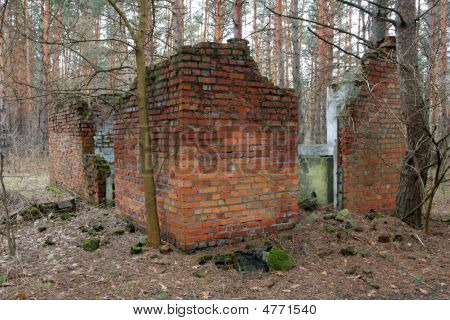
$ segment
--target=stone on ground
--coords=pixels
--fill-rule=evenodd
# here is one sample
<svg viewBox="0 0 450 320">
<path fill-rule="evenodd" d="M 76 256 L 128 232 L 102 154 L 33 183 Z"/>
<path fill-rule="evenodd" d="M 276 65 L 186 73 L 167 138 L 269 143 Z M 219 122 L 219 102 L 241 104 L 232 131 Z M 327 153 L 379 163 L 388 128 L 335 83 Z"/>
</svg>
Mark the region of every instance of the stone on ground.
<svg viewBox="0 0 450 320">
<path fill-rule="evenodd" d="M 199 264 L 202 265 L 206 264 L 207 263 L 213 259 L 213 256 L 211 255 L 204 255 L 199 258 Z"/>
<path fill-rule="evenodd" d="M 159 247 L 159 249 L 160 253 L 165 254 L 166 254 L 172 251 L 172 249 L 170 245 L 168 244 L 164 244 Z"/>
<path fill-rule="evenodd" d="M 341 249 L 341 254 L 345 256 L 353 256 L 357 254 L 358 252 L 358 251 L 355 247 L 351 246 L 347 246 L 347 247 Z"/>
<path fill-rule="evenodd" d="M 142 250 L 142 246 L 132 246 L 130 250 L 131 254 L 137 254 L 142 253 L 143 249 Z"/>
<path fill-rule="evenodd" d="M 324 230 L 328 233 L 333 233 L 337 230 L 336 229 L 333 225 L 326 225 L 324 228 Z"/>
<path fill-rule="evenodd" d="M 346 221 L 349 216 L 349 211 L 348 209 L 344 209 L 340 211 L 336 214 L 335 220 L 340 221 L 338 222 L 342 222 Z"/>
<path fill-rule="evenodd" d="M 220 254 L 215 256 L 214 258 L 214 262 L 216 266 L 221 268 L 225 268 L 225 269 L 229 267 L 233 264 L 233 255 L 229 253 L 223 253 L 225 254 Z"/>
<path fill-rule="evenodd" d="M 381 234 L 383 235 L 379 235 L 378 238 L 378 242 L 383 243 L 389 243 L 391 240 L 389 235 L 387 234 Z"/>
<path fill-rule="evenodd" d="M 92 238 L 88 238 L 83 240 L 83 244 L 82 245 L 84 250 L 90 252 L 94 251 L 98 249 L 100 244 L 100 240 L 98 239 Z"/>
<path fill-rule="evenodd" d="M 261 250 L 251 250 L 247 251 L 236 251 L 234 254 L 233 264 L 235 269 L 239 272 L 253 272 L 261 270 L 267 270 L 268 268 L 266 263 L 263 259 L 263 254 Z"/>
<path fill-rule="evenodd" d="M 272 247 L 269 251 L 264 253 L 264 259 L 268 265 L 269 271 L 286 271 L 292 269 L 295 265 L 295 261 L 293 257 L 289 253 L 282 249 L 277 247 Z"/>
</svg>

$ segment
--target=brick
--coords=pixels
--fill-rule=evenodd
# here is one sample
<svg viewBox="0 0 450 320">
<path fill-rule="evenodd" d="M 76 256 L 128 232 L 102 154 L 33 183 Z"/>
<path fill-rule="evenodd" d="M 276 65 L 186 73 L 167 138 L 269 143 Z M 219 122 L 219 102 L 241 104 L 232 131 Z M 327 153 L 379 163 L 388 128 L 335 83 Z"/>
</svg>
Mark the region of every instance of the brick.
<svg viewBox="0 0 450 320">
<path fill-rule="evenodd" d="M 148 88 L 148 109 L 154 155 L 157 201 L 163 238 L 180 248 L 187 250 L 242 241 L 275 230 L 291 226 L 298 214 L 296 189 L 298 185 L 297 160 L 297 100 L 292 90 L 285 90 L 276 87 L 261 76 L 255 68 L 256 64 L 249 56 L 247 46 L 231 42 L 226 44 L 203 43 L 192 47 L 183 47 L 180 59 L 171 58 L 154 67 L 156 77 Z M 137 138 L 139 132 L 136 97 L 130 96 L 122 104 L 114 123 L 115 187 L 115 212 L 120 216 L 134 221 L 145 228 L 143 189 L 143 180 L 139 168 L 139 156 Z M 284 135 L 279 137 L 285 141 L 274 149 L 271 133 L 259 130 L 262 122 Z M 90 147 L 90 127 L 85 125 L 86 141 L 76 140 Z M 82 177 L 74 159 L 73 173 Z"/>
</svg>

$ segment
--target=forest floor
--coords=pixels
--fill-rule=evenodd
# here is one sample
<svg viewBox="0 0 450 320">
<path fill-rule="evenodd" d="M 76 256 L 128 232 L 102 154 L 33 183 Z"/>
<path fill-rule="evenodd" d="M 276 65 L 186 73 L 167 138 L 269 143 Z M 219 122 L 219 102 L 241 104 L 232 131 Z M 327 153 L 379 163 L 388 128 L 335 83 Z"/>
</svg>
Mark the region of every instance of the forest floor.
<svg viewBox="0 0 450 320">
<path fill-rule="evenodd" d="M 157 249 L 147 248 L 140 254 L 132 255 L 129 248 L 138 242 L 139 232 L 131 233 L 126 230 L 126 222 L 117 218 L 110 208 L 98 208 L 81 204 L 74 215 L 68 220 L 44 218 L 33 221 L 22 221 L 17 227 L 18 256 L 14 259 L 8 258 L 6 241 L 3 237 L 0 255 L 0 299 L 449 299 L 450 259 L 450 230 L 448 222 L 440 222 L 441 216 L 449 214 L 449 199 L 450 191 L 448 187 L 438 193 L 429 236 L 421 230 L 414 230 L 393 217 L 386 216 L 376 219 L 376 224 L 362 215 L 351 214 L 355 222 L 363 228 L 362 232 L 346 229 L 335 219 L 324 219 L 327 209 L 315 210 L 316 220 L 293 229 L 259 239 L 230 246 L 207 249 L 188 254 L 175 250 L 163 256 Z M 293 269 L 283 272 L 260 272 L 241 274 L 232 268 L 225 270 L 217 268 L 213 262 L 200 265 L 199 260 L 201 256 L 257 248 L 264 249 L 268 242 L 283 248 L 292 254 L 297 263 Z M 16 207 L 20 206 L 22 202 L 59 200 L 67 198 L 68 194 L 59 194 L 46 190 L 48 175 L 42 174 L 7 178 L 7 186 L 17 198 Z M 90 229 L 100 241 L 100 248 L 93 252 L 83 251 L 81 243 L 89 235 L 81 230 L 83 226 Z M 353 256 L 343 256 L 341 249 L 352 245 L 359 252 Z M 390 237 L 390 243 L 378 242 L 380 235 Z M 326 225 L 333 225 L 336 229 L 333 233 L 325 232 Z M 104 228 L 96 232 L 90 227 L 99 225 Z M 45 245 L 45 241 L 50 239 L 53 245 Z M 301 217 L 308 217 L 310 213 L 303 212 Z M 124 230 L 123 234 L 117 236 L 117 230 Z M 39 232 L 38 227 L 46 227 L 45 231 Z M 397 235 L 397 241 L 391 241 Z"/>
</svg>

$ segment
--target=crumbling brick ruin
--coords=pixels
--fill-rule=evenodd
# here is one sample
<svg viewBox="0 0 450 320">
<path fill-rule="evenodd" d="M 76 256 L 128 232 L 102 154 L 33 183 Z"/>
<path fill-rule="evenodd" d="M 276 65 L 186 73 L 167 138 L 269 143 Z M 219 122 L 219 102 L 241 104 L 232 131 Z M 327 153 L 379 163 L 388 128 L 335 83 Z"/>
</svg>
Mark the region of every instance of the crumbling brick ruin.
<svg viewBox="0 0 450 320">
<path fill-rule="evenodd" d="M 90 203 L 97 205 L 112 199 L 112 170 L 111 164 L 114 160 L 113 142 L 111 134 L 113 117 L 110 109 L 105 107 L 105 96 L 91 101 L 77 100 L 64 106 L 59 105 L 52 107 L 49 111 L 49 159 L 50 183 L 60 186 L 77 194 Z"/>
<path fill-rule="evenodd" d="M 185 46 L 175 55 L 149 70 L 148 110 L 152 135 L 159 214 L 163 236 L 182 249 L 190 249 L 240 241 L 254 237 L 264 232 L 291 227 L 298 216 L 297 203 L 297 105 L 294 90 L 277 88 L 258 73 L 256 62 L 250 57 L 247 42 L 242 40 L 233 40 L 226 44 L 212 43 L 201 43 L 192 47 Z M 115 146 L 115 178 L 116 196 L 115 201 L 117 214 L 145 226 L 143 188 L 138 151 L 138 125 L 137 104 L 134 96 L 130 96 L 116 117 L 114 134 Z"/>
<path fill-rule="evenodd" d="M 293 90 L 276 87 L 260 75 L 245 40 L 231 40 L 227 43 L 203 43 L 193 46 L 186 46 L 170 58 L 148 69 L 148 106 L 159 217 L 163 238 L 185 250 L 236 242 L 259 236 L 263 233 L 291 227 L 298 221 L 298 136 L 297 99 Z M 395 39 L 390 38 L 377 52 L 367 54 L 360 69 L 329 90 L 329 125 L 326 145 L 300 146 L 304 156 L 328 156 L 334 163 L 324 167 L 334 167 L 329 183 L 334 182 L 334 188 L 325 188 L 328 197 L 331 189 L 337 205 L 358 212 L 394 210 L 399 176 L 399 169 L 405 150 L 405 140 L 399 100 L 399 85 L 395 60 Z M 138 145 L 139 130 L 137 101 L 133 94 L 116 103 L 115 118 L 102 103 L 81 101 L 51 110 L 49 117 L 50 170 L 51 182 L 74 192 L 93 203 L 98 204 L 110 198 L 114 184 L 115 210 L 118 215 L 145 227 L 143 180 Z"/>
<path fill-rule="evenodd" d="M 400 88 L 395 53 L 395 37 L 388 37 L 387 41 L 381 45 L 379 52 L 373 51 L 366 55 L 362 63 L 362 68 L 351 81 L 343 85 L 350 89 L 345 107 L 339 114 L 338 127 L 338 171 L 339 181 L 338 192 L 343 207 L 356 212 L 366 212 L 370 209 L 385 212 L 392 212 L 395 208 L 397 191 L 400 175 L 400 169 L 406 148 L 406 136 L 403 119 L 400 107 Z"/>
</svg>

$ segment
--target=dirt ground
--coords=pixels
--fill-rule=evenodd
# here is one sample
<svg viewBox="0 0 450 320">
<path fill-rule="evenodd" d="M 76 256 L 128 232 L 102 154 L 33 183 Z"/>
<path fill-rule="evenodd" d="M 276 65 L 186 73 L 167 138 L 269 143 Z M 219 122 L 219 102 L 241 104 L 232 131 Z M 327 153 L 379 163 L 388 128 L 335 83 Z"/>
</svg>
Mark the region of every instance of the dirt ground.
<svg viewBox="0 0 450 320">
<path fill-rule="evenodd" d="M 323 219 L 327 209 L 315 211 L 318 220 L 281 233 L 269 235 L 260 239 L 231 246 L 207 249 L 188 254 L 176 250 L 164 255 L 155 249 L 146 248 L 142 254 L 132 255 L 129 248 L 138 241 L 139 232 L 131 233 L 126 231 L 126 222 L 115 217 L 110 208 L 102 209 L 81 204 L 74 217 L 69 220 L 44 218 L 19 224 L 17 230 L 18 258 L 10 259 L 6 252 L 6 239 L 2 238 L 0 257 L 0 299 L 449 299 L 448 285 L 450 273 L 449 262 L 450 233 L 449 224 L 440 220 L 440 215 L 449 214 L 449 188 L 438 193 L 429 236 L 420 230 L 414 230 L 392 217 L 380 217 L 376 224 L 362 215 L 351 214 L 363 232 L 343 228 L 339 221 Z M 198 262 L 201 256 L 255 248 L 265 248 L 269 242 L 290 251 L 296 261 L 296 267 L 286 272 L 261 272 L 242 274 L 233 269 L 225 270 L 219 269 L 211 262 L 200 266 Z M 48 178 L 45 174 L 16 178 L 8 178 L 7 183 L 12 193 L 17 194 L 17 208 L 25 201 L 35 200 L 44 201 L 68 198 L 68 194 L 56 194 L 45 189 Z M 83 226 L 90 227 L 100 225 L 104 228 L 93 235 L 101 240 L 100 248 L 93 252 L 83 251 L 81 244 L 88 234 L 79 229 Z M 348 246 L 354 246 L 359 252 L 354 256 L 345 256 L 339 251 Z M 392 240 L 395 235 L 402 241 L 382 243 L 377 240 L 380 235 L 387 235 Z M 336 226 L 336 232 L 328 233 L 324 229 L 326 225 Z M 54 245 L 44 245 L 46 239 L 54 241 Z M 122 235 L 114 235 L 116 230 L 125 230 Z M 39 232 L 38 227 L 48 227 L 45 231 Z M 304 212 L 301 216 L 305 217 L 311 214 Z"/>
</svg>

